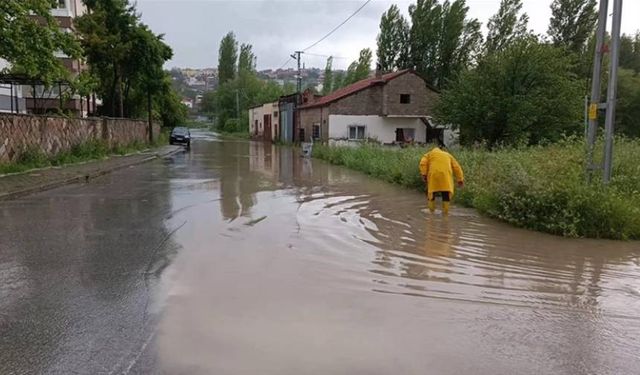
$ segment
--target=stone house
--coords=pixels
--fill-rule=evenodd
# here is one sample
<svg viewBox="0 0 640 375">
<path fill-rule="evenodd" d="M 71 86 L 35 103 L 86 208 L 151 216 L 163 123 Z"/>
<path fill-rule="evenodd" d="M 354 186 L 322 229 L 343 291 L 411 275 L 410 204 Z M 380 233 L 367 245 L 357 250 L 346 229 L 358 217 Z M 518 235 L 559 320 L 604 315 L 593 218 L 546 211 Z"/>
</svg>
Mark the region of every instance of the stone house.
<svg viewBox="0 0 640 375">
<path fill-rule="evenodd" d="M 434 125 L 430 118 L 438 95 L 437 91 L 428 86 L 424 79 L 412 70 L 403 70 L 382 75 L 378 71 L 375 76 L 359 81 L 320 98 L 314 98 L 298 107 L 299 123 L 297 138 L 301 141 L 357 141 L 372 139 L 384 144 L 391 144 L 411 142 L 423 143 L 438 139 L 444 142 L 446 138 L 451 138 L 450 131 Z"/>
</svg>

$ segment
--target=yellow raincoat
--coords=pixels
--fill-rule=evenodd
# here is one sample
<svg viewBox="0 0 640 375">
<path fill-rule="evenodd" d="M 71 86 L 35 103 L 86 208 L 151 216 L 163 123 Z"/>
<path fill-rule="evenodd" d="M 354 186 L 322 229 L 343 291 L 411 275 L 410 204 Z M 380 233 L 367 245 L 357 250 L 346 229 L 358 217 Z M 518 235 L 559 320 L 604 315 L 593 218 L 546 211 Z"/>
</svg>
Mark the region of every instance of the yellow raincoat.
<svg viewBox="0 0 640 375">
<path fill-rule="evenodd" d="M 452 199 L 454 192 L 453 176 L 454 174 L 458 182 L 464 182 L 464 175 L 461 167 L 454 157 L 448 153 L 436 147 L 431 151 L 425 154 L 421 159 L 419 167 L 421 175 L 427 177 L 427 192 L 429 200 L 433 200 L 433 192 L 449 192 Z"/>
</svg>

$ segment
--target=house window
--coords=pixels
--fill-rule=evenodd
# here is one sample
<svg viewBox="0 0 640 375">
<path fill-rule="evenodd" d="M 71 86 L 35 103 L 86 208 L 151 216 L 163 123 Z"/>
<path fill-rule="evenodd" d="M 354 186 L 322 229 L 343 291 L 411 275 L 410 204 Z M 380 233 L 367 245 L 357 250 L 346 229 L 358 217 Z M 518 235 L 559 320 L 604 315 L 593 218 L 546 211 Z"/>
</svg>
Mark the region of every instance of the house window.
<svg viewBox="0 0 640 375">
<path fill-rule="evenodd" d="M 56 4 L 56 8 L 61 9 L 66 9 L 66 0 L 57 0 L 55 4 Z"/>
<path fill-rule="evenodd" d="M 305 142 L 305 129 L 303 128 L 299 128 L 299 141 L 301 142 Z"/>
<path fill-rule="evenodd" d="M 321 124 L 317 123 L 313 125 L 312 132 L 312 136 L 314 140 L 316 140 L 320 139 L 320 125 Z"/>
<path fill-rule="evenodd" d="M 349 140 L 364 140 L 365 138 L 365 126 L 359 125 L 352 125 L 350 126 L 349 127 Z"/>
<path fill-rule="evenodd" d="M 411 95 L 409 94 L 401 94 L 400 97 L 400 103 L 403 104 L 410 104 L 411 102 Z"/>
<path fill-rule="evenodd" d="M 276 111 L 274 112 L 273 113 L 273 117 L 276 118 L 278 117 L 278 112 Z"/>
</svg>

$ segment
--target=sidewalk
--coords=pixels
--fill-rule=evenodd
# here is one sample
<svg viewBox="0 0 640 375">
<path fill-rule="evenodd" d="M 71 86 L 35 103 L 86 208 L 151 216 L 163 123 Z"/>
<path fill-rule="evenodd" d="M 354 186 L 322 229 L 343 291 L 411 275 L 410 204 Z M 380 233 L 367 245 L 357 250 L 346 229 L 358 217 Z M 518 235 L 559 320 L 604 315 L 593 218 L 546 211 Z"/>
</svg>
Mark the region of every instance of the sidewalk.
<svg viewBox="0 0 640 375">
<path fill-rule="evenodd" d="M 162 146 L 162 147 L 140 153 L 123 156 L 113 156 L 105 160 L 91 161 L 72 165 L 34 170 L 18 174 L 0 176 L 0 200 L 6 200 L 33 193 L 58 187 L 67 184 L 86 181 L 119 169 L 139 164 L 158 158 L 166 157 L 183 150 L 181 146 Z"/>
</svg>

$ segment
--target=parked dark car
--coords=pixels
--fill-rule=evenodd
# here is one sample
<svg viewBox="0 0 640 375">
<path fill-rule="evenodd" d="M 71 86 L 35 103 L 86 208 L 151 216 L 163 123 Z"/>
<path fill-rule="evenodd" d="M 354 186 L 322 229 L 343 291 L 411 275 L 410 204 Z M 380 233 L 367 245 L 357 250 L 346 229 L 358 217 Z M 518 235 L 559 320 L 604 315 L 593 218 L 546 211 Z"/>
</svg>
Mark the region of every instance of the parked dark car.
<svg viewBox="0 0 640 375">
<path fill-rule="evenodd" d="M 182 144 L 189 148 L 190 146 L 191 137 L 189 129 L 184 127 L 175 127 L 172 131 L 170 137 L 170 145 L 178 144 Z"/>
</svg>

